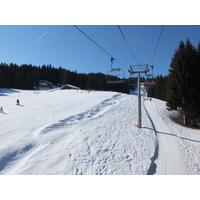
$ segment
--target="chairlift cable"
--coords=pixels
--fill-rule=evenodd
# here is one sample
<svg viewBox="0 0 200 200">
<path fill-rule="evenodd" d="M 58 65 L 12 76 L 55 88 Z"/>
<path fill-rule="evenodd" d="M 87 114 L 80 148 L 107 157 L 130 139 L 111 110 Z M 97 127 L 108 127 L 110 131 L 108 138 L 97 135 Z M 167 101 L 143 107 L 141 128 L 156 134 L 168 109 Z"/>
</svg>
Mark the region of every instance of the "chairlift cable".
<svg viewBox="0 0 200 200">
<path fill-rule="evenodd" d="M 114 49 L 120 54 L 122 55 L 120 56 L 123 56 L 119 51 L 108 38 L 100 29 L 97 25 L 95 26 L 97 29 L 107 41 L 107 42 L 111 43 L 110 44 L 113 48 Z"/>
<path fill-rule="evenodd" d="M 84 35 L 97 46 L 108 55 L 112 58 L 114 57 L 110 54 L 103 48 L 92 39 L 85 33 L 79 28 L 75 25 L 73 26 L 78 30 Z M 117 60 L 115 58 L 115 61 L 119 63 L 121 65 L 127 69 L 129 69 Z"/>
<path fill-rule="evenodd" d="M 159 43 L 163 32 L 164 26 L 164 24 L 161 29 L 161 30 L 157 43 L 155 50 L 153 55 L 152 60 L 150 65 L 152 65 L 154 59 L 158 46 Z"/>
<path fill-rule="evenodd" d="M 138 62 L 131 49 L 122 31 L 119 25 L 118 24 L 118 28 L 121 33 L 121 34 L 125 41 L 133 57 L 137 64 L 138 64 Z"/>
</svg>

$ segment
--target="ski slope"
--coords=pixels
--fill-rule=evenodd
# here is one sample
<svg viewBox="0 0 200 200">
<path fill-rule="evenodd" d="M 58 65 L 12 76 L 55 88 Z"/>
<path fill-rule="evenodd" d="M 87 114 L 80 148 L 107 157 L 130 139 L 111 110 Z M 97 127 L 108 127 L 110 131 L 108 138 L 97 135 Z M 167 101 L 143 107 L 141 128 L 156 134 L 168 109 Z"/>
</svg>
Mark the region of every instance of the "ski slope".
<svg viewBox="0 0 200 200">
<path fill-rule="evenodd" d="M 154 125 L 155 129 L 158 139 L 158 150 L 159 152 L 156 164 L 157 164 L 157 174 L 187 174 L 184 163 L 185 159 L 183 159 L 184 155 L 180 150 L 180 149 L 176 140 L 171 136 L 175 136 L 170 131 L 168 127 L 159 115 L 156 109 L 151 102 L 152 101 L 145 101 L 145 106 L 150 117 Z"/>
<path fill-rule="evenodd" d="M 142 128 L 138 129 L 135 125 L 137 124 L 137 96 L 113 92 L 104 92 L 77 90 L 68 90 L 28 91 L 9 89 L 0 89 L 0 104 L 3 108 L 4 113 L 0 113 L 0 122 L 1 126 L 0 137 L 0 174 L 15 175 L 20 174 L 27 175 L 31 174 L 36 175 L 45 175 L 49 174 L 58 175 L 134 175 L 157 174 L 200 174 L 199 158 L 200 152 L 200 131 L 182 127 L 172 122 L 169 117 L 169 113 L 166 109 L 165 102 L 154 99 L 151 101 L 144 99 L 142 110 Z M 16 99 L 20 99 L 20 106 L 16 105 Z"/>
</svg>

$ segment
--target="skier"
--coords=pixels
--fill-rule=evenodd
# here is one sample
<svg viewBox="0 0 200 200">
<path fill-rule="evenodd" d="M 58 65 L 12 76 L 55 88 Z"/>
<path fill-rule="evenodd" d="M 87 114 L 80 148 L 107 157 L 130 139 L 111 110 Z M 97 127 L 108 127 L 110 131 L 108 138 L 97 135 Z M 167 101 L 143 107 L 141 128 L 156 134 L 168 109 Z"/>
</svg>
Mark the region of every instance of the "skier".
<svg viewBox="0 0 200 200">
<path fill-rule="evenodd" d="M 1 113 L 3 113 L 3 107 L 1 107 L 0 112 Z"/>
<path fill-rule="evenodd" d="M 17 105 L 19 105 L 19 99 L 17 99 Z"/>
</svg>

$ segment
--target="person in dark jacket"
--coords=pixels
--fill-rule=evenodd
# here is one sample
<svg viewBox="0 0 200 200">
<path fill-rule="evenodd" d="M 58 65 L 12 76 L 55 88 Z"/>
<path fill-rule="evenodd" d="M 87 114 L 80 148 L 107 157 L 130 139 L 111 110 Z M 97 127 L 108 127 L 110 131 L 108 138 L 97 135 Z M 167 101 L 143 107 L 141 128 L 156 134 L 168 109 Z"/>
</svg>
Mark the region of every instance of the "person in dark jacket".
<svg viewBox="0 0 200 200">
<path fill-rule="evenodd" d="M 17 105 L 19 105 L 19 99 L 17 99 Z"/>
</svg>

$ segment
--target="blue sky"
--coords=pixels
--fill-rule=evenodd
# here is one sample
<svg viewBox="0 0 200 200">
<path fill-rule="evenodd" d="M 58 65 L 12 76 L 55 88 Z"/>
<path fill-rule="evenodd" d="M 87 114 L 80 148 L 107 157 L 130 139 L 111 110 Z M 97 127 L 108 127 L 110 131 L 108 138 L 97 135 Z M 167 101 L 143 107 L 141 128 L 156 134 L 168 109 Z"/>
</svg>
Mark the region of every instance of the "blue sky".
<svg viewBox="0 0 200 200">
<path fill-rule="evenodd" d="M 10 26 L 0 25 L 0 62 L 23 64 L 30 64 L 40 66 L 50 64 L 56 68 L 60 67 L 81 73 L 88 73 L 92 72 L 96 73 L 100 72 L 106 74 L 110 68 L 110 57 L 80 32 L 73 25 L 8 25 Z M 124 70 L 126 78 L 130 77 L 127 69 L 131 65 L 136 65 L 136 62 L 129 50 L 119 30 L 117 25 L 76 25 L 78 27 L 124 66 L 121 66 L 118 62 L 114 62 L 113 66 L 118 68 L 120 67 Z M 159 45 L 152 64 L 154 65 L 154 75 L 167 75 L 171 60 L 175 50 L 178 46 L 181 40 L 185 41 L 188 37 L 195 47 L 196 47 L 200 39 L 200 25 L 165 25 Z M 160 25 L 121 25 L 120 27 L 133 53 L 139 64 L 151 64 L 152 59 L 162 26 Z"/>
</svg>

